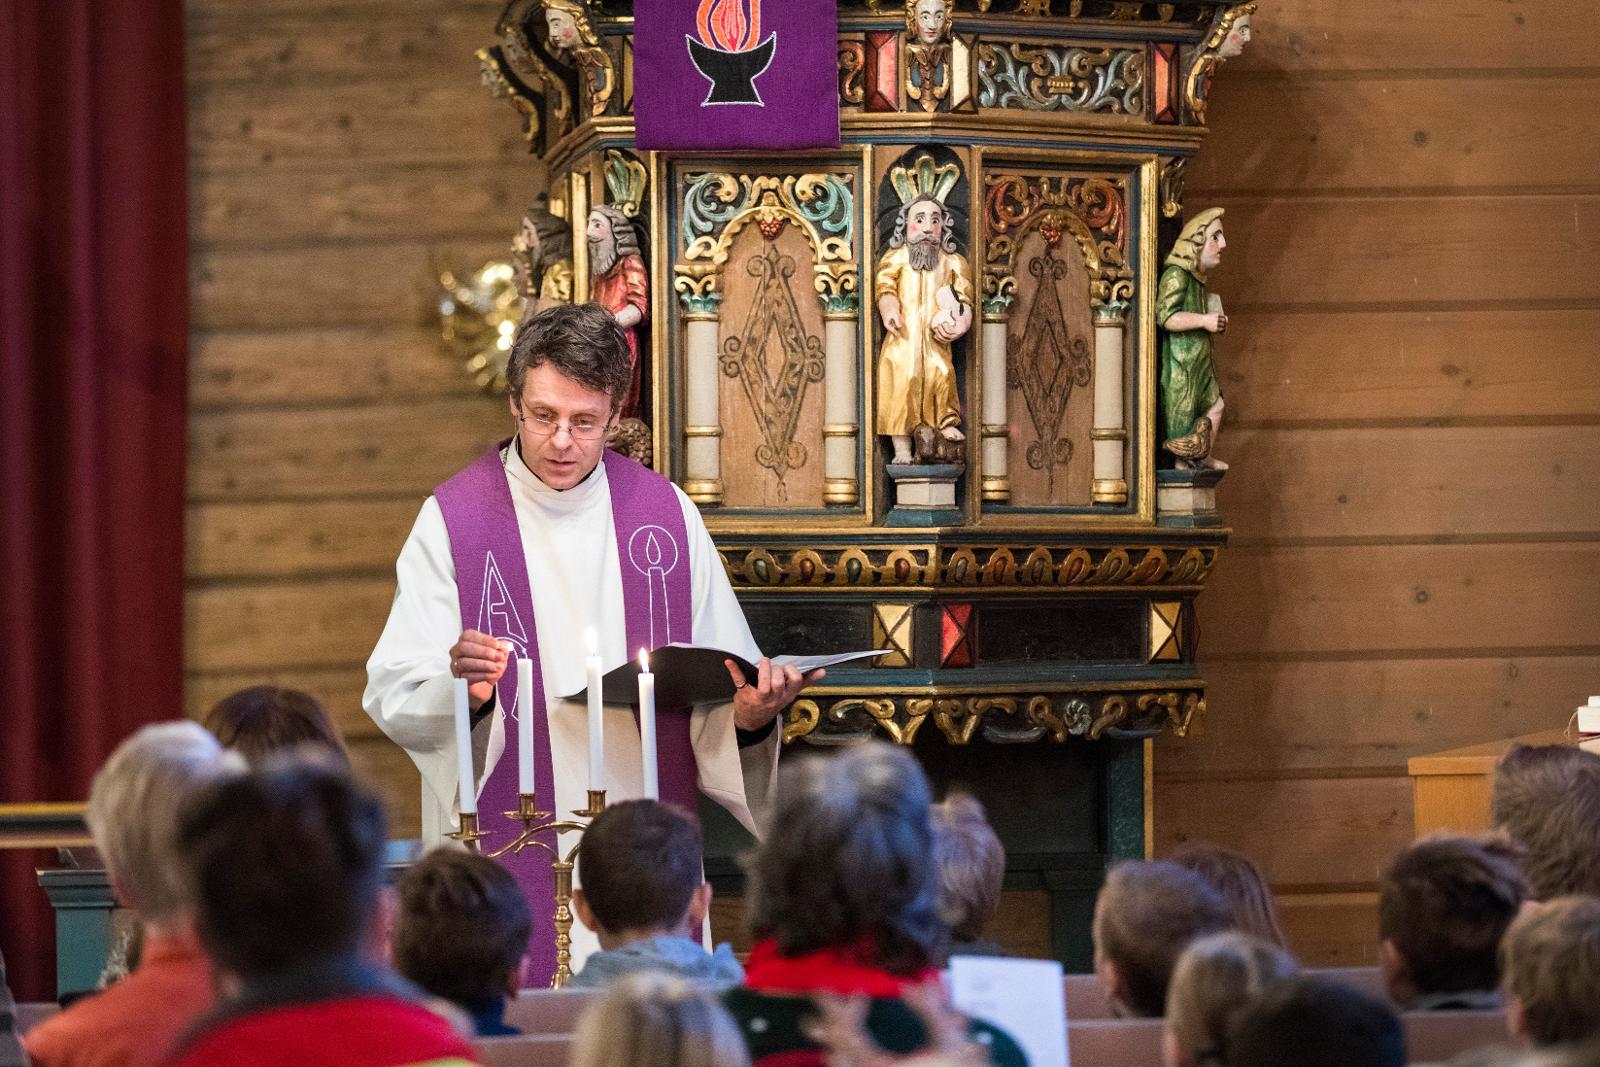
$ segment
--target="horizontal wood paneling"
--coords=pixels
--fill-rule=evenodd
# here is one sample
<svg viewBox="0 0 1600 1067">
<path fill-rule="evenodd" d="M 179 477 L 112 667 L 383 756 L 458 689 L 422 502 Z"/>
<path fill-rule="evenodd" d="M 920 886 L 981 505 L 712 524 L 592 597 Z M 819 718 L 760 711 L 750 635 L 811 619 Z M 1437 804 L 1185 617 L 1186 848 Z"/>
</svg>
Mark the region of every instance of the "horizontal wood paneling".
<svg viewBox="0 0 1600 1067">
<path fill-rule="evenodd" d="M 240 410 L 265 405 L 292 406 L 386 402 L 483 395 L 463 369 L 461 361 L 448 351 L 437 329 L 421 325 L 302 328 L 241 332 L 204 332 L 192 339 L 190 367 L 190 403 L 196 411 L 211 414 L 221 409 Z"/>
<path fill-rule="evenodd" d="M 1317 537 L 1397 538 L 1600 534 L 1600 465 L 1592 461 L 1600 451 L 1600 425 L 1460 428 L 1244 429 L 1219 437 L 1219 451 L 1234 467 L 1218 491 L 1219 506 L 1232 518 L 1236 545 L 1274 539 Z"/>
<path fill-rule="evenodd" d="M 1486 84 L 1481 94 L 1442 92 L 1438 78 L 1376 76 L 1353 80 L 1315 80 L 1293 69 L 1278 77 L 1219 77 L 1208 109 L 1221 117 L 1189 173 L 1190 204 L 1230 190 L 1282 190 L 1298 197 L 1312 191 L 1387 188 L 1449 188 L 1453 196 L 1476 187 L 1535 188 L 1577 185 L 1592 190 L 1600 182 L 1589 147 L 1600 134 L 1600 77 L 1505 77 Z M 1536 172 L 1527 165 L 1531 157 L 1539 158 Z"/>
<path fill-rule="evenodd" d="M 364 658 L 346 666 L 325 668 L 276 667 L 266 671 L 222 672 L 209 673 L 191 670 L 185 679 L 185 715 L 200 720 L 210 707 L 226 696 L 248 686 L 269 684 L 302 690 L 317 698 L 324 705 L 342 736 L 348 739 L 381 737 L 382 733 L 362 709 L 361 699 L 366 683 Z"/>
<path fill-rule="evenodd" d="M 192 267 L 192 318 L 197 330 L 250 330 L 304 326 L 372 326 L 421 325 L 437 321 L 438 279 L 442 271 L 471 271 L 492 258 L 506 259 L 511 223 L 506 241 L 480 237 L 431 241 L 348 242 L 273 249 L 197 249 Z"/>
<path fill-rule="evenodd" d="M 1530 419 L 1600 420 L 1600 373 L 1596 373 L 1596 338 L 1600 338 L 1600 308 L 1577 310 L 1528 309 L 1404 311 L 1288 312 L 1258 307 L 1238 316 L 1217 346 L 1216 357 L 1230 422 L 1270 420 L 1276 423 L 1370 420 L 1375 422 Z M 1249 286 L 1234 279 L 1237 299 L 1249 299 Z M 1215 275 L 1220 285 L 1231 263 Z"/>
<path fill-rule="evenodd" d="M 1155 786 L 1156 850 L 1160 855 L 1186 840 L 1207 841 L 1238 850 L 1253 859 L 1273 886 L 1325 886 L 1375 882 L 1388 860 L 1412 837 L 1412 808 L 1409 780 L 1405 776 L 1391 778 L 1317 779 L 1266 781 L 1253 780 L 1169 781 L 1158 779 Z"/>
<path fill-rule="evenodd" d="M 1241 773 L 1290 775 L 1351 767 L 1386 767 L 1401 774 L 1408 757 L 1526 733 L 1536 724 L 1559 725 L 1600 679 L 1600 654 L 1581 656 L 1553 656 L 1270 662 L 1202 662 L 1209 708 L 1202 729 L 1186 738 L 1163 737 L 1156 744 L 1155 774 L 1164 777 L 1214 776 Z"/>
<path fill-rule="evenodd" d="M 1367 198 L 1312 197 L 1291 199 L 1214 197 L 1212 203 L 1226 208 L 1229 247 L 1214 279 L 1227 307 L 1274 305 L 1368 305 L 1460 305 L 1566 301 L 1600 305 L 1600 273 L 1590 268 L 1600 259 L 1600 196 L 1584 195 L 1450 197 L 1390 196 Z M 1190 211 L 1206 205 L 1189 200 Z"/>
<path fill-rule="evenodd" d="M 191 204 L 194 237 L 210 249 L 250 250 L 265 245 L 295 245 L 310 241 L 389 239 L 454 241 L 469 237 L 504 241 L 501 258 L 510 257 L 510 243 L 524 211 L 546 184 L 542 167 L 526 161 L 466 165 L 384 166 L 352 170 L 339 166 L 281 174 L 266 182 L 250 170 L 220 173 L 201 184 Z"/>
<path fill-rule="evenodd" d="M 390 568 L 416 518 L 423 499 L 420 495 L 384 500 L 277 501 L 261 503 L 221 503 L 189 506 L 186 532 L 189 574 L 195 580 L 383 570 Z"/>
<path fill-rule="evenodd" d="M 390 837 L 395 838 L 414 838 L 420 834 L 420 776 L 405 751 L 385 738 L 351 739 L 348 743 L 351 759 L 357 778 L 375 791 L 384 801 L 390 819 Z"/>
<path fill-rule="evenodd" d="M 502 399 L 472 396 L 345 408 L 225 411 L 194 416 L 191 420 L 189 488 L 191 499 L 215 500 L 260 497 L 326 498 L 340 496 L 395 496 L 416 492 L 418 501 L 439 482 L 481 452 L 492 441 L 510 434 L 511 419 Z"/>
<path fill-rule="evenodd" d="M 1290 948 L 1305 965 L 1323 967 L 1376 966 L 1378 939 L 1377 892 L 1359 892 L 1327 893 L 1278 893 L 1274 901 Z"/>
<path fill-rule="evenodd" d="M 1373 660 L 1385 654 L 1468 649 L 1546 650 L 1583 648 L 1599 652 L 1593 605 L 1600 602 L 1600 543 L 1544 544 L 1407 545 L 1239 548 L 1224 553 L 1199 604 L 1204 659 L 1341 657 Z"/>
<path fill-rule="evenodd" d="M 1224 77 L 1255 71 L 1291 70 L 1303 77 L 1352 71 L 1423 70 L 1466 73 L 1467 79 L 1486 68 L 1552 69 L 1595 66 L 1594 54 L 1584 34 L 1571 32 L 1573 27 L 1600 23 L 1600 4 L 1593 0 L 1451 0 L 1449 4 L 1387 0 L 1285 0 L 1262 8 L 1253 20 L 1254 37 L 1245 54 L 1224 68 Z"/>
</svg>

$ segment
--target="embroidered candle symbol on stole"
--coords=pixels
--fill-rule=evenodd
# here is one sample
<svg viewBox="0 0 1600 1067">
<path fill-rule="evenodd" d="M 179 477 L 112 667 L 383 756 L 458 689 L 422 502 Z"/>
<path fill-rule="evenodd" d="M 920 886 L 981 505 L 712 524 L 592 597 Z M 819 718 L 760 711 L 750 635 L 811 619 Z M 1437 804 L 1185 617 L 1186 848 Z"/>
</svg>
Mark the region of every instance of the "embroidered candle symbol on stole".
<svg viewBox="0 0 1600 1067">
<path fill-rule="evenodd" d="M 667 530 L 660 526 L 646 525 L 638 528 L 629 540 L 629 561 L 638 572 L 646 576 L 649 593 L 650 649 L 672 642 L 670 607 L 667 595 L 666 578 L 679 564 L 679 551 L 677 542 Z"/>
<path fill-rule="evenodd" d="M 493 638 L 510 642 L 513 646 L 512 655 L 520 658 L 528 655 L 528 638 L 492 552 L 486 552 L 479 611 L 476 629 Z M 496 686 L 497 701 L 502 714 L 509 714 L 514 720 L 517 716 L 517 683 L 515 670 L 507 669 Z M 509 695 L 501 688 L 509 685 Z"/>
<path fill-rule="evenodd" d="M 761 41 L 761 0 L 701 0 L 696 13 L 696 36 L 685 35 L 690 58 L 699 71 L 712 85 L 701 106 L 732 104 L 764 105 L 754 82 L 771 65 L 778 35 L 772 32 Z"/>
</svg>

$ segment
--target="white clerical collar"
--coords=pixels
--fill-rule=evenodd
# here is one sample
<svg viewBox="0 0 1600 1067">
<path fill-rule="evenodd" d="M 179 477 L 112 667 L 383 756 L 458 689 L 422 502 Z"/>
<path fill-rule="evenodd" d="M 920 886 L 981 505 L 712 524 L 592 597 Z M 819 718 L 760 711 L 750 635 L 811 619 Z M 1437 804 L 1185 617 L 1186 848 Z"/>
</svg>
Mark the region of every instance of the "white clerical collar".
<svg viewBox="0 0 1600 1067">
<path fill-rule="evenodd" d="M 595 469 L 579 484 L 567 490 L 556 490 L 545 483 L 526 465 L 514 438 L 503 453 L 505 469 L 515 485 L 520 487 L 527 497 L 544 506 L 580 505 L 605 488 L 606 482 L 604 461 L 597 462 Z"/>
</svg>

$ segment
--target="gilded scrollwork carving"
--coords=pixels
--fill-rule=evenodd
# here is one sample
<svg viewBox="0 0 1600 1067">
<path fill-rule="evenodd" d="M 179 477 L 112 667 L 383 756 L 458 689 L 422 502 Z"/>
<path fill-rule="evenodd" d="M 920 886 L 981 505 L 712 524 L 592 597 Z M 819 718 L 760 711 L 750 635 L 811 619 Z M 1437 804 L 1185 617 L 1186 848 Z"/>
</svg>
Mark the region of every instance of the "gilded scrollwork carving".
<svg viewBox="0 0 1600 1067">
<path fill-rule="evenodd" d="M 1064 237 L 1071 237 L 1079 249 L 1090 277 L 1091 299 L 1098 303 L 1131 298 L 1133 274 L 1128 257 L 1127 185 L 1124 179 L 1082 175 L 1041 175 L 997 174 L 986 177 L 985 214 L 987 241 L 985 249 L 983 292 L 987 295 L 1015 292 L 1017 260 L 1024 238 L 1036 229 L 1052 249 Z"/>
<path fill-rule="evenodd" d="M 1181 157 L 1164 157 L 1161 166 L 1159 183 L 1162 215 L 1168 218 L 1181 216 L 1188 159 Z"/>
<path fill-rule="evenodd" d="M 1196 586 L 1204 583 L 1218 555 L 1217 546 L 1167 547 L 966 546 L 942 551 L 930 546 L 796 548 L 724 546 L 718 550 L 734 588 L 763 587 L 900 587 L 938 584 L 955 588 L 1033 586 L 1102 588 L 1112 586 Z"/>
<path fill-rule="evenodd" d="M 1142 116 L 1145 109 L 1145 57 L 1142 49 L 1013 42 L 1008 45 L 980 43 L 976 49 L 979 105 L 988 108 Z"/>
<path fill-rule="evenodd" d="M 684 193 L 680 233 L 684 251 L 675 269 L 674 289 L 681 294 L 721 291 L 721 273 L 730 256 L 732 242 L 746 225 L 753 222 L 766 229 L 791 223 L 805 236 L 813 251 L 813 287 L 825 310 L 845 305 L 854 306 L 859 289 L 859 268 L 854 258 L 854 197 L 849 174 L 756 175 L 709 172 L 692 176 Z"/>
<path fill-rule="evenodd" d="M 863 103 L 865 94 L 863 75 L 866 63 L 866 49 L 863 40 L 842 39 L 838 46 L 839 85 L 840 99 L 843 104 L 859 105 Z"/>
<path fill-rule="evenodd" d="M 1202 47 L 1196 52 L 1186 75 L 1184 85 L 1184 97 L 1194 122 L 1203 125 L 1206 121 L 1206 109 L 1209 84 L 1221 62 L 1239 55 L 1251 38 L 1250 22 L 1258 4 L 1253 2 L 1235 4 L 1220 11 Z"/>
<path fill-rule="evenodd" d="M 1198 691 L 1156 689 L 1104 692 L 958 694 L 946 696 L 940 694 L 868 697 L 854 695 L 797 700 L 784 717 L 783 740 L 827 745 L 862 740 L 878 729 L 895 743 L 909 745 L 930 717 L 949 744 L 969 745 L 981 729 L 985 738 L 1009 744 L 1043 737 L 1060 744 L 1074 738 L 1097 741 L 1106 736 L 1148 736 L 1169 726 L 1182 737 L 1205 711 L 1204 695 Z"/>
</svg>

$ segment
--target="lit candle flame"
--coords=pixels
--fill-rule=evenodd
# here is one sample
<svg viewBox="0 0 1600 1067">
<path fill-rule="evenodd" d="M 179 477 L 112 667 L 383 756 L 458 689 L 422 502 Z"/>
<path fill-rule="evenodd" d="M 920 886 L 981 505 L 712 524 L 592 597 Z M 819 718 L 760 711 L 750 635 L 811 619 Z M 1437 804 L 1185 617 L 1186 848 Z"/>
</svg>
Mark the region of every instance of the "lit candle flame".
<svg viewBox="0 0 1600 1067">
<path fill-rule="evenodd" d="M 649 655 L 647 650 L 641 648 L 638 657 L 642 673 L 650 673 L 650 668 Z"/>
</svg>

